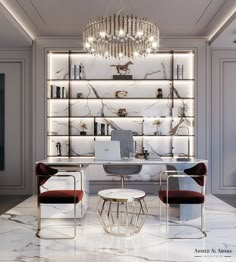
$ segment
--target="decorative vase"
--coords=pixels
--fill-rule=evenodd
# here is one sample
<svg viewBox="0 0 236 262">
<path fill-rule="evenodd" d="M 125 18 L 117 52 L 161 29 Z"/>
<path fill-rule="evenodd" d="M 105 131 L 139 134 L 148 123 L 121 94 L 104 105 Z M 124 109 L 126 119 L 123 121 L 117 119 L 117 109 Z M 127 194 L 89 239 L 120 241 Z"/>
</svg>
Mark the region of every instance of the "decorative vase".
<svg viewBox="0 0 236 262">
<path fill-rule="evenodd" d="M 120 108 L 117 113 L 118 116 L 121 117 L 126 117 L 128 113 L 125 108 Z"/>
<path fill-rule="evenodd" d="M 86 131 L 80 131 L 80 135 L 86 135 Z"/>
<path fill-rule="evenodd" d="M 163 89 L 159 88 L 157 90 L 157 98 L 163 98 L 163 95 L 162 90 Z"/>
</svg>

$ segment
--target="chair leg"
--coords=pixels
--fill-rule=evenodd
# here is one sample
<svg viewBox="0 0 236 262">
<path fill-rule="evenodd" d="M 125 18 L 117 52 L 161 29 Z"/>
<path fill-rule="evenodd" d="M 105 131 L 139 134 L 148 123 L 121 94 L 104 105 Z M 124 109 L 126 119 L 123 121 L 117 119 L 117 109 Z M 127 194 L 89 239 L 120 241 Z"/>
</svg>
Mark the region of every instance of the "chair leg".
<svg viewBox="0 0 236 262">
<path fill-rule="evenodd" d="M 83 204 L 82 199 L 80 203 L 81 205 L 81 214 L 80 225 L 82 225 L 83 213 Z"/>
<path fill-rule="evenodd" d="M 74 208 L 74 215 L 73 219 L 74 221 L 73 223 L 74 233 L 72 237 L 59 238 L 55 237 L 56 238 L 48 237 L 50 238 L 45 237 L 41 237 L 40 235 L 41 225 L 41 206 L 38 202 L 37 211 L 37 229 L 36 236 L 43 239 L 52 239 L 50 240 L 57 239 L 74 239 L 76 236 L 77 219 L 76 208 L 76 203 L 73 204 Z"/>
<path fill-rule="evenodd" d="M 168 203 L 166 203 L 166 235 L 168 238 L 169 230 L 169 226 L 168 228 L 169 224 L 169 214 Z"/>
<path fill-rule="evenodd" d="M 162 216 L 161 211 L 161 201 L 159 197 L 159 222 L 161 226 L 162 220 L 161 214 Z"/>
<path fill-rule="evenodd" d="M 201 222 L 201 227 L 192 225 L 169 225 L 168 216 L 169 218 L 168 209 L 168 205 L 167 203 L 166 210 L 166 236 L 170 239 L 201 239 L 207 236 L 206 232 L 205 231 L 205 203 L 204 203 L 202 204 L 201 205 L 201 218 L 200 216 Z M 189 237 L 170 237 L 169 234 L 169 226 L 185 226 L 192 227 L 196 228 L 201 231 L 203 235 L 200 237 L 193 238 Z"/>
<path fill-rule="evenodd" d="M 205 205 L 203 202 L 201 205 L 201 230 L 204 231 L 205 229 Z"/>
<path fill-rule="evenodd" d="M 121 176 L 121 188 L 124 188 L 124 176 Z"/>
<path fill-rule="evenodd" d="M 39 203 L 37 203 L 37 231 L 38 233 L 41 229 L 41 208 Z"/>
<path fill-rule="evenodd" d="M 76 235 L 76 228 L 77 224 L 76 215 L 76 203 L 74 203 L 74 235 L 73 239 Z"/>
</svg>

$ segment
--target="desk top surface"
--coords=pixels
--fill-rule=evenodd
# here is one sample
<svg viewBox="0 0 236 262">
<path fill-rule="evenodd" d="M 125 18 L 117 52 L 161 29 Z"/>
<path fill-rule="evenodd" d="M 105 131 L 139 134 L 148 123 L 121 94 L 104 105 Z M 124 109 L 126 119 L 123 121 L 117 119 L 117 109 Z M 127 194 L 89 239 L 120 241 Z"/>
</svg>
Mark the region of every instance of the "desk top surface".
<svg viewBox="0 0 236 262">
<path fill-rule="evenodd" d="M 196 164 L 201 162 L 206 163 L 209 161 L 202 159 L 192 159 L 189 161 L 178 161 L 178 160 L 174 158 L 148 159 L 147 160 L 143 159 L 133 158 L 135 159 L 124 159 L 116 161 L 108 160 L 97 160 L 93 157 L 52 157 L 54 158 L 49 158 L 36 162 L 42 162 L 48 165 L 66 166 L 89 165 L 110 165 L 108 164 L 117 165 L 138 165 L 136 164 L 145 165 L 161 165 L 174 164 L 174 165 L 186 163 L 184 164 Z"/>
</svg>

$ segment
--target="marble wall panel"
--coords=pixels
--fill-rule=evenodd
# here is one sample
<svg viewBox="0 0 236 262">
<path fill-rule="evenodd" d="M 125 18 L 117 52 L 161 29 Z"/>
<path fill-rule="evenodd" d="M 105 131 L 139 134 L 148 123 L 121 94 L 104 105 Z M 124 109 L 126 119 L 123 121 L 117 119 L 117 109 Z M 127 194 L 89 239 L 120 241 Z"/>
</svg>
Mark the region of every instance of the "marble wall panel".
<svg viewBox="0 0 236 262">
<path fill-rule="evenodd" d="M 154 55 L 150 55 L 149 57 L 145 58 L 145 68 L 143 65 L 143 59 L 132 59 L 133 64 L 129 66 L 130 72 L 133 76 L 134 79 L 169 79 L 171 75 L 171 65 L 170 67 L 171 59 L 171 54 L 158 54 L 158 57 Z M 117 59 L 106 59 L 95 57 L 92 60 L 90 55 L 83 55 L 75 54 L 71 56 L 72 66 L 81 64 L 84 68 L 84 72 L 85 72 L 83 77 L 86 79 L 112 79 L 112 76 L 117 74 L 117 69 L 116 71 L 115 65 L 119 64 L 120 65 L 126 64 L 129 61 L 126 59 L 120 59 L 117 63 Z M 59 70 L 58 68 L 55 69 Z"/>
</svg>

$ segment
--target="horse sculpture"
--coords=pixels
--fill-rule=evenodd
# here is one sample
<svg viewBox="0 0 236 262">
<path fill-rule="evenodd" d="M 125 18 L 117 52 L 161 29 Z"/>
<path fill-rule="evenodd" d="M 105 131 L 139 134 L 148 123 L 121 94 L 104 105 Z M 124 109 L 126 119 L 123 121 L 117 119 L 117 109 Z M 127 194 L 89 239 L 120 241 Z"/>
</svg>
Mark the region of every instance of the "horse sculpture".
<svg viewBox="0 0 236 262">
<path fill-rule="evenodd" d="M 123 65 L 110 65 L 116 67 L 117 73 L 121 75 L 121 72 L 119 71 L 123 71 L 126 73 L 124 74 L 130 73 L 130 69 L 128 68 L 130 64 L 134 64 L 130 61 L 125 64 Z"/>
</svg>

